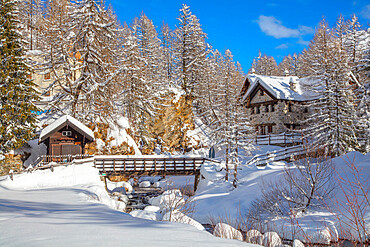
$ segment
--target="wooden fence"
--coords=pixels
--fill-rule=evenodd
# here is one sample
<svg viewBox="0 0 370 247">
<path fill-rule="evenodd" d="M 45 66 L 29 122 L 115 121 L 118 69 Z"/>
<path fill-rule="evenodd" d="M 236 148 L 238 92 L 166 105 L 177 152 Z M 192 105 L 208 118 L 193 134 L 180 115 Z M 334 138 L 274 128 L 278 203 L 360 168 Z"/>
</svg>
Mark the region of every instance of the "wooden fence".
<svg viewBox="0 0 370 247">
<path fill-rule="evenodd" d="M 302 145 L 298 145 L 290 147 L 289 147 L 274 151 L 263 154 L 256 155 L 245 164 L 248 166 L 253 165 L 262 166 L 260 165 L 265 165 L 270 162 L 283 160 L 295 158 L 293 157 L 297 156 L 302 155 L 306 153 L 306 151 Z"/>
<path fill-rule="evenodd" d="M 255 143 L 258 145 L 279 145 L 298 144 L 303 143 L 302 135 L 298 133 L 288 133 L 284 132 L 286 133 L 276 134 L 260 135 L 256 135 L 255 139 Z"/>
</svg>

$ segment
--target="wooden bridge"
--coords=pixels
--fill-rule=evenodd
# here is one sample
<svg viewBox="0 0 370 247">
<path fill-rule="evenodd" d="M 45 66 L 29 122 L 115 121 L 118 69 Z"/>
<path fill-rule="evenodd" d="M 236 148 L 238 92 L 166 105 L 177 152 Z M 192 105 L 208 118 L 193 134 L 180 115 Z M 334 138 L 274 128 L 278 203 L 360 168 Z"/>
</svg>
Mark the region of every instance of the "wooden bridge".
<svg viewBox="0 0 370 247">
<path fill-rule="evenodd" d="M 221 162 L 200 156 L 170 156 L 148 155 L 141 156 L 119 155 L 103 155 L 99 156 L 83 155 L 60 155 L 58 156 L 42 155 L 32 164 L 33 168 L 29 170 L 24 170 L 18 173 L 10 174 L 11 178 L 16 174 L 27 172 L 32 172 L 36 170 L 49 169 L 53 171 L 56 166 L 65 166 L 73 164 L 80 164 L 93 163 L 94 167 L 98 169 L 102 177 L 104 177 L 121 175 L 129 177 L 150 176 L 165 176 L 169 175 L 173 176 L 184 175 L 195 175 L 195 181 L 194 186 L 196 190 L 199 179 L 201 166 L 207 161 L 210 162 L 219 163 Z"/>
<path fill-rule="evenodd" d="M 99 170 L 101 174 L 112 175 L 118 175 L 122 174 L 129 175 L 194 175 L 200 171 L 200 167 L 206 161 L 215 162 L 220 163 L 217 161 L 198 156 L 183 156 L 163 157 L 152 155 L 145 156 L 141 156 L 137 157 L 133 156 L 94 156 L 94 166 Z"/>
</svg>

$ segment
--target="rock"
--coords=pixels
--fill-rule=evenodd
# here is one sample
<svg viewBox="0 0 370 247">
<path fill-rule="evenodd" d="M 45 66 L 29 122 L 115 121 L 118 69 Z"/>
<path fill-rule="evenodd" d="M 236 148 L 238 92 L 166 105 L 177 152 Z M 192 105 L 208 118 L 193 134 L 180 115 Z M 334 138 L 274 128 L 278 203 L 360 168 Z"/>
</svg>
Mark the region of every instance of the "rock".
<svg viewBox="0 0 370 247">
<path fill-rule="evenodd" d="M 279 236 L 276 232 L 265 232 L 263 236 L 263 245 L 266 247 L 275 247 L 282 244 L 281 238 Z"/>
<path fill-rule="evenodd" d="M 246 233 L 246 242 L 255 244 L 262 245 L 263 241 L 263 235 L 257 230 L 252 229 L 250 230 Z"/>
<path fill-rule="evenodd" d="M 214 229 L 213 235 L 218 237 L 230 239 L 236 239 L 242 241 L 243 241 L 243 237 L 241 232 L 238 230 L 227 224 L 223 223 L 217 223 Z"/>
<path fill-rule="evenodd" d="M 156 212 L 160 211 L 160 207 L 156 206 L 149 205 L 151 206 L 146 206 L 144 210 L 147 211 Z"/>
<path fill-rule="evenodd" d="M 296 239 L 293 241 L 292 247 L 306 247 L 304 245 L 300 240 Z"/>
<path fill-rule="evenodd" d="M 156 197 L 150 198 L 149 203 L 152 205 L 157 206 L 163 208 L 175 208 L 184 204 L 186 202 L 185 201 L 180 190 L 176 189 L 174 190 L 168 190 L 164 192 L 160 195 Z"/>
<path fill-rule="evenodd" d="M 159 214 L 155 212 L 151 211 L 143 210 L 134 210 L 130 212 L 130 216 L 131 215 L 135 217 L 145 219 L 157 221 L 160 220 Z"/>
<path fill-rule="evenodd" d="M 142 181 L 144 182 L 140 182 L 139 185 L 140 188 L 147 188 L 151 187 L 151 183 L 148 181 Z"/>
</svg>

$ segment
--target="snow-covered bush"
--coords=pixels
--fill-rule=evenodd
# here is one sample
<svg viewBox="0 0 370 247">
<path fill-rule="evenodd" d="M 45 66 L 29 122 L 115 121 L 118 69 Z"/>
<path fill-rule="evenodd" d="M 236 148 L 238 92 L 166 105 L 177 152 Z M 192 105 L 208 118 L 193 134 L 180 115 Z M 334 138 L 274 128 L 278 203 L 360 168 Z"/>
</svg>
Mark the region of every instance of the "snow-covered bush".
<svg viewBox="0 0 370 247">
<path fill-rule="evenodd" d="M 168 213 L 169 221 L 172 221 L 172 213 L 176 211 L 178 211 L 184 214 L 185 215 L 190 216 L 194 213 L 195 207 L 194 203 L 191 199 L 191 198 L 185 195 L 178 189 L 174 189 L 172 190 L 168 190 L 156 197 L 150 199 L 149 202 L 151 205 L 160 207 L 167 215 Z"/>
<path fill-rule="evenodd" d="M 277 246 L 282 245 L 282 243 L 281 239 L 277 233 L 275 232 L 265 232 L 263 236 L 263 246 L 268 247 L 273 247 Z"/>
<path fill-rule="evenodd" d="M 243 237 L 241 232 L 233 227 L 225 223 L 217 223 L 215 227 L 213 233 L 213 235 L 218 237 L 230 239 L 235 239 L 243 241 Z"/>
<path fill-rule="evenodd" d="M 253 229 L 249 230 L 246 234 L 246 242 L 255 244 L 262 245 L 263 243 L 263 236 L 258 230 Z"/>
<path fill-rule="evenodd" d="M 269 218 L 277 216 L 294 217 L 302 213 L 305 213 L 309 208 L 323 206 L 323 200 L 329 197 L 334 188 L 333 177 L 333 166 L 331 162 L 320 158 L 316 159 L 310 158 L 306 158 L 295 162 L 294 166 L 285 169 L 283 180 L 262 185 L 262 197 L 253 202 L 249 212 L 249 217 L 255 221 L 259 221 L 265 218 Z"/>
<path fill-rule="evenodd" d="M 196 228 L 200 230 L 204 230 L 204 228 L 201 224 L 190 217 L 181 212 L 177 210 L 173 210 L 172 212 L 166 212 L 163 217 L 162 220 L 163 221 L 169 221 L 187 224 L 195 226 Z"/>
</svg>

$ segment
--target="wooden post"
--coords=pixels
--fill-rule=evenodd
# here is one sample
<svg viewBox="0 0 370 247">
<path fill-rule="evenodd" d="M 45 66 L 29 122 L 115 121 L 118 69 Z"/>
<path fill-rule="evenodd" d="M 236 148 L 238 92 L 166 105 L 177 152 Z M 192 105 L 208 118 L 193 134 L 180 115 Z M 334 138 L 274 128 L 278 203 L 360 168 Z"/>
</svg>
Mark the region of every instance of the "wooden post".
<svg viewBox="0 0 370 247">
<path fill-rule="evenodd" d="M 156 173 L 156 159 L 154 159 L 154 170 Z"/>
<path fill-rule="evenodd" d="M 144 172 L 146 172 L 146 160 L 144 158 L 143 160 Z"/>
<path fill-rule="evenodd" d="M 166 172 L 167 170 L 166 165 L 166 161 L 164 158 L 164 179 L 166 176 Z"/>
<path fill-rule="evenodd" d="M 102 163 L 103 172 L 105 172 L 104 160 L 103 158 Z"/>
<path fill-rule="evenodd" d="M 284 142 L 286 148 L 286 132 L 284 132 Z"/>
<path fill-rule="evenodd" d="M 186 160 L 187 159 L 183 158 L 183 162 L 184 162 L 183 166 L 183 170 L 186 171 Z"/>
<path fill-rule="evenodd" d="M 93 162 L 95 169 L 96 167 L 96 160 L 95 157 Z"/>
<path fill-rule="evenodd" d="M 195 176 L 194 185 L 194 193 L 197 189 L 200 178 L 200 172 L 196 172 Z"/>
<path fill-rule="evenodd" d="M 194 157 L 193 159 L 193 165 L 194 173 L 196 173 L 196 161 Z M 203 161 L 204 163 L 204 160 Z"/>
<path fill-rule="evenodd" d="M 113 160 L 113 165 L 114 173 L 116 173 L 116 163 L 114 158 Z"/>
<path fill-rule="evenodd" d="M 176 161 L 177 160 L 173 159 L 174 168 L 174 172 L 176 172 Z"/>
<path fill-rule="evenodd" d="M 270 139 L 270 132 L 268 135 L 268 145 L 270 145 L 271 141 L 270 142 L 271 137 Z"/>
<path fill-rule="evenodd" d="M 136 172 L 136 159 L 134 159 L 134 172 Z"/>
<path fill-rule="evenodd" d="M 123 160 L 124 164 L 124 172 L 126 172 L 126 160 L 125 159 Z"/>
</svg>

